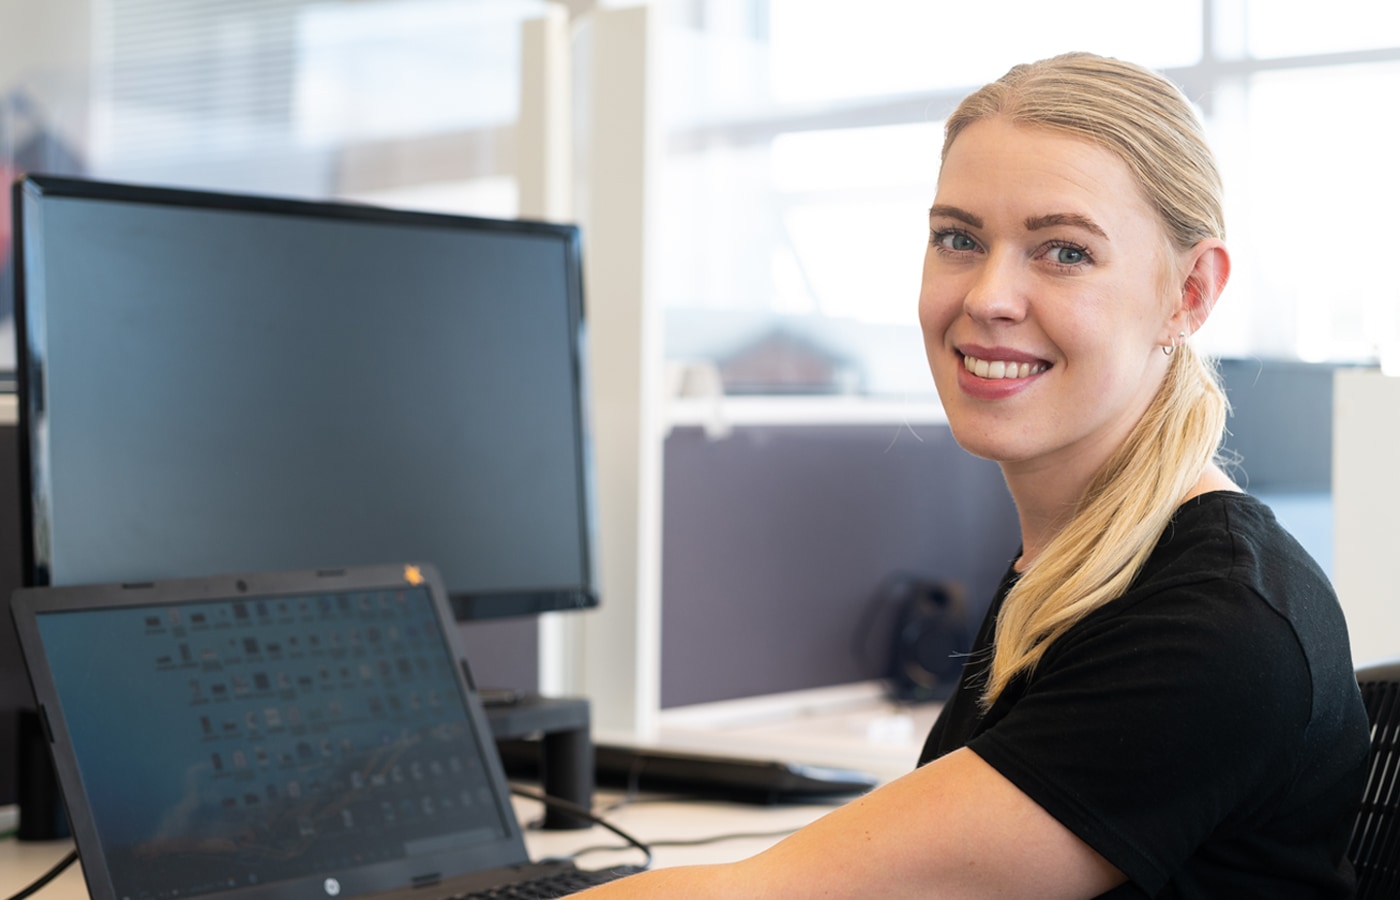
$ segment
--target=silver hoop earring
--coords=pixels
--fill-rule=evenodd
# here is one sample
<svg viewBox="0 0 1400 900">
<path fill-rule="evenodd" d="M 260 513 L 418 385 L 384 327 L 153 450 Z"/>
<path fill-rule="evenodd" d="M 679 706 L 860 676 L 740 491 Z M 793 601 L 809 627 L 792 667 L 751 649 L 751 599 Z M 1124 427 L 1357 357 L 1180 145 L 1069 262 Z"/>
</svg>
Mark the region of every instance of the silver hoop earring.
<svg viewBox="0 0 1400 900">
<path fill-rule="evenodd" d="M 1169 357 L 1173 355 L 1177 348 L 1178 342 L 1184 343 L 1187 336 L 1186 332 L 1182 331 L 1178 333 L 1177 338 L 1172 340 L 1171 345 L 1161 347 L 1163 354 Z"/>
</svg>

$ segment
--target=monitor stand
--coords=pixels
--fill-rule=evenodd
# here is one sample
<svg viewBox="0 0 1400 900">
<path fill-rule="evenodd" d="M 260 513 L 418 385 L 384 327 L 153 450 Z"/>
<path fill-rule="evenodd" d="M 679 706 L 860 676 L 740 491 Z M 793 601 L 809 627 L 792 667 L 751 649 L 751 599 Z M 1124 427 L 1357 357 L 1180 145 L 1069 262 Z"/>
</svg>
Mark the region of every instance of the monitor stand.
<svg viewBox="0 0 1400 900">
<path fill-rule="evenodd" d="M 22 841 L 47 841 L 71 837 L 71 831 L 63 804 L 62 795 L 50 753 L 48 736 L 39 714 L 33 709 L 18 710 L 17 755 L 19 822 L 17 838 Z"/>
<path fill-rule="evenodd" d="M 531 695 L 498 695 L 483 691 L 488 719 L 496 741 L 538 737 L 541 751 L 541 786 L 544 792 L 586 809 L 591 809 L 595 778 L 594 753 L 590 730 L 590 708 L 587 700 L 574 698 L 548 698 Z M 547 829 L 587 829 L 594 824 L 592 819 L 547 805 L 542 825 Z"/>
</svg>

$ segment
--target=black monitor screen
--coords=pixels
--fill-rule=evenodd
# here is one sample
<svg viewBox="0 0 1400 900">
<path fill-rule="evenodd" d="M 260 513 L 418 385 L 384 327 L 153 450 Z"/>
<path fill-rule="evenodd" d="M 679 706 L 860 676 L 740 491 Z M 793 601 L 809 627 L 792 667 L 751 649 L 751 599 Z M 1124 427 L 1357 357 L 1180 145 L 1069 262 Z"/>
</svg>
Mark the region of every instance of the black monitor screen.
<svg viewBox="0 0 1400 900">
<path fill-rule="evenodd" d="M 460 618 L 485 618 L 591 606 L 597 603 L 590 557 L 590 485 L 583 399 L 582 312 L 579 235 L 575 227 L 31 177 L 16 186 L 21 409 L 27 578 L 35 584 L 125 581 L 426 559 L 440 568 Z"/>
</svg>

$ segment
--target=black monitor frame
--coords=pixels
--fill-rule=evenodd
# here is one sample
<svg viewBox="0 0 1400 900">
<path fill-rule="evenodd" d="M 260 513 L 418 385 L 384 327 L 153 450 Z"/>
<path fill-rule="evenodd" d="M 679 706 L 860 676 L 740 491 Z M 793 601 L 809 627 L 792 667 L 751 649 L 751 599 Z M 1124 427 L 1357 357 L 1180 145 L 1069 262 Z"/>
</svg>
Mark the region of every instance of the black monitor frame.
<svg viewBox="0 0 1400 900">
<path fill-rule="evenodd" d="M 575 583 L 505 590 L 479 588 L 448 575 L 450 563 L 421 554 L 410 555 L 430 559 L 443 570 L 455 614 L 459 620 L 491 619 L 596 607 L 599 602 L 594 554 L 595 517 L 591 446 L 588 424 L 585 335 L 580 233 L 575 225 L 521 220 L 502 220 L 391 209 L 372 206 L 110 183 L 30 174 L 13 185 L 17 350 L 23 574 L 26 586 L 66 582 L 53 579 L 45 513 L 51 500 L 50 461 L 38 436 L 51 422 L 43 387 L 49 374 L 44 332 L 43 289 L 31 267 L 46 238 L 42 231 L 42 202 L 57 198 L 89 202 L 218 211 L 385 226 L 401 225 L 423 229 L 476 229 L 489 233 L 541 237 L 557 243 L 564 256 L 571 375 L 573 379 L 574 457 L 577 464 L 577 498 L 565 515 L 576 516 L 582 573 Z M 148 579 L 223 574 L 219 572 L 186 572 L 177 570 L 149 572 Z M 387 559 L 325 561 L 325 565 L 373 564 Z M 289 568 L 280 562 L 265 569 Z"/>
</svg>

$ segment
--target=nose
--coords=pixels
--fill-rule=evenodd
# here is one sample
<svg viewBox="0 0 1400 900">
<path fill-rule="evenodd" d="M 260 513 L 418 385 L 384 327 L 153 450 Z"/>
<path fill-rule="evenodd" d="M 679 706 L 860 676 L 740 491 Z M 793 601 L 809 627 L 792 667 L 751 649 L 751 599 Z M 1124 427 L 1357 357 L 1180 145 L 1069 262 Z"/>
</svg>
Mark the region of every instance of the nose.
<svg viewBox="0 0 1400 900">
<path fill-rule="evenodd" d="M 1012 253 L 1001 252 L 988 255 L 969 284 L 963 303 L 966 313 L 977 321 L 1017 322 L 1025 318 L 1027 306 L 1027 272 Z"/>
</svg>

